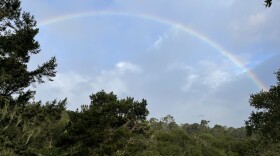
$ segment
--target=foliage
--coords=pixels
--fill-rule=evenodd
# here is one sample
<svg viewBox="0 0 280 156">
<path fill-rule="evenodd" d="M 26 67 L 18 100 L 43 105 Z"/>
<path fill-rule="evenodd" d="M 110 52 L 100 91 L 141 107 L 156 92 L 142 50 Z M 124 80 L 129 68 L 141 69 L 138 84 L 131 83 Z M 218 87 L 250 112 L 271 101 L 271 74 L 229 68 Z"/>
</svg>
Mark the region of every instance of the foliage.
<svg viewBox="0 0 280 156">
<path fill-rule="evenodd" d="M 271 86 L 269 90 L 267 91 L 260 91 L 259 93 L 253 94 L 250 97 L 250 105 L 257 109 L 255 110 L 257 111 L 252 112 L 250 117 L 248 121 L 246 121 L 246 127 L 248 135 L 257 135 L 257 137 L 263 137 L 265 138 L 261 140 L 270 141 L 271 141 L 275 143 L 279 143 L 280 137 L 280 69 L 279 71 L 275 73 L 278 81 L 276 86 Z"/>
<path fill-rule="evenodd" d="M 195 155 L 199 156 L 206 155 L 214 156 L 233 155 L 250 155 L 251 146 L 246 147 L 247 143 L 251 142 L 249 137 L 246 136 L 245 128 L 240 128 L 236 129 L 232 127 L 228 128 L 220 125 L 216 125 L 212 128 L 208 126 L 209 121 L 203 119 L 200 124 L 196 123 L 191 124 L 187 124 L 178 125 L 176 128 L 168 126 L 168 123 L 151 119 L 150 122 L 152 130 L 153 130 L 155 149 L 160 155 L 191 155 L 191 156 Z M 169 115 L 161 119 L 172 118 L 175 123 L 174 118 Z M 243 148 L 246 148 L 246 150 L 242 151 Z"/>
<path fill-rule="evenodd" d="M 91 101 L 91 105 L 83 105 L 80 111 L 70 112 L 70 116 L 71 122 L 68 126 L 66 130 L 67 132 L 60 141 L 59 146 L 69 149 L 73 149 L 72 153 L 83 154 L 87 153 L 103 155 L 111 155 L 114 153 L 129 153 L 130 150 L 134 150 L 134 144 L 142 144 L 141 136 L 145 137 L 148 127 L 146 123 L 146 116 L 148 115 L 148 111 L 146 108 L 147 103 L 144 99 L 140 102 L 136 101 L 135 102 L 133 98 L 129 98 L 118 100 L 116 95 L 112 93 L 106 93 L 103 91 L 97 93 L 90 96 Z M 82 148 L 73 148 L 76 146 L 80 146 Z"/>
<path fill-rule="evenodd" d="M 35 82 L 44 83 L 45 79 L 52 80 L 56 73 L 55 69 L 56 65 L 56 61 L 54 57 L 33 70 L 29 70 L 28 64 L 32 54 L 38 54 L 40 51 L 40 45 L 34 38 L 38 32 L 38 28 L 36 28 L 36 22 L 33 16 L 26 12 L 21 11 L 19 0 L 2 0 L 0 3 L 0 117 L 0 141 L 1 155 L 36 155 L 40 153 L 44 153 L 44 149 L 48 149 L 48 154 L 53 148 L 52 144 L 56 134 L 60 134 L 65 124 L 68 114 L 65 112 L 66 100 L 61 101 L 57 103 L 56 101 L 42 105 L 41 102 L 34 102 L 30 103 L 29 101 L 36 92 L 26 88 L 35 83 Z"/>
<path fill-rule="evenodd" d="M 55 101 L 47 103 L 43 105 L 39 102 L 26 104 L 24 107 L 17 105 L 10 105 L 7 101 L 4 107 L 0 109 L 0 148 L 1 150 L 0 155 L 10 155 L 6 153 L 10 153 L 12 155 L 34 155 L 52 153 L 56 150 L 53 145 L 56 143 L 56 138 L 63 132 L 65 125 L 69 120 L 68 115 L 65 110 L 66 100 L 57 102 Z"/>
<path fill-rule="evenodd" d="M 52 80 L 51 78 L 55 76 L 56 70 L 55 72 L 56 63 L 55 56 L 48 61 L 39 66 L 35 69 L 29 72 L 27 65 L 30 60 L 30 55 L 34 54 L 38 54 L 40 51 L 40 46 L 38 42 L 33 39 L 38 32 L 38 28 L 36 28 L 36 22 L 33 16 L 26 12 L 22 12 L 20 6 L 20 0 L 2 0 L 0 3 L 0 65 L 0 97 L 4 97 L 7 99 L 17 96 L 17 101 L 20 103 L 24 103 L 28 101 L 33 95 L 35 91 L 27 90 L 23 90 L 32 84 L 36 82 L 40 83 L 44 83 L 44 78 L 49 78 L 47 79 Z M 4 105 L 4 103 L 0 103 L 0 107 Z"/>
</svg>

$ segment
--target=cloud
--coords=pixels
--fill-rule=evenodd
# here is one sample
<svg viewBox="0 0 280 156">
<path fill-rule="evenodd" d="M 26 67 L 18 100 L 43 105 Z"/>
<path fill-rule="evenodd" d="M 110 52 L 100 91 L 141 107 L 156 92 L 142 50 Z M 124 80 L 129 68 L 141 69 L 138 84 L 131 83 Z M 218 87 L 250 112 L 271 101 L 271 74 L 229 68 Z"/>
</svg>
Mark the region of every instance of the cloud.
<svg viewBox="0 0 280 156">
<path fill-rule="evenodd" d="M 234 72 L 231 73 L 227 72 L 229 70 L 226 64 L 223 65 L 223 68 L 220 68 L 219 65 L 213 62 L 205 60 L 201 60 L 198 65 L 199 66 L 190 66 L 183 63 L 179 64 L 174 63 L 170 64 L 167 68 L 167 71 L 173 71 L 175 70 L 180 71 L 185 73 L 184 80 L 184 82 L 181 88 L 185 92 L 196 89 L 200 90 L 201 88 L 202 87 L 211 89 L 218 89 L 220 85 L 223 85 L 231 81 L 231 77 L 232 77 L 236 76 Z"/>
<path fill-rule="evenodd" d="M 82 104 L 88 104 L 88 97 L 91 93 L 95 93 L 102 90 L 109 92 L 113 91 L 113 92 L 121 97 L 125 97 L 125 96 L 129 95 L 129 88 L 127 85 L 127 79 L 132 78 L 136 75 L 140 75 L 142 71 L 138 65 L 133 64 L 129 62 L 120 62 L 115 65 L 113 69 L 107 70 L 103 70 L 95 75 L 85 75 L 78 72 L 74 72 L 60 73 L 55 77 L 53 82 L 48 82 L 48 85 L 44 84 L 37 87 L 37 92 L 36 99 L 40 99 L 43 101 L 49 101 L 55 99 L 59 99 L 68 98 L 69 106 L 70 109 L 74 109 L 78 108 Z M 48 96 L 45 96 L 45 93 L 48 93 Z"/>
<path fill-rule="evenodd" d="M 208 76 L 210 77 L 206 77 L 208 78 L 204 80 L 203 83 L 209 86 L 214 89 L 218 88 L 221 85 L 226 82 L 230 81 L 229 77 L 230 79 L 230 77 L 228 73 L 227 72 L 223 72 L 223 71 L 218 70 L 216 71 L 215 71 Z"/>
<path fill-rule="evenodd" d="M 126 79 L 132 76 L 132 78 L 134 74 L 138 75 L 141 74 L 141 68 L 138 66 L 134 64 L 127 62 L 120 62 L 116 64 L 114 69 L 110 70 L 104 70 L 97 76 L 96 76 L 90 84 L 94 90 L 94 91 L 98 92 L 96 91 L 104 90 L 108 92 L 112 91 L 116 94 L 123 97 L 129 94 L 129 89 L 126 82 Z"/>
<path fill-rule="evenodd" d="M 191 74 L 193 75 L 188 75 L 185 80 L 185 84 L 182 86 L 182 90 L 185 91 L 186 91 L 190 90 L 195 82 L 197 82 L 197 80 L 199 76 L 195 74 Z"/>
<path fill-rule="evenodd" d="M 30 68 L 34 67 L 51 56 L 56 55 L 58 62 L 58 75 L 54 81 L 37 87 L 37 99 L 49 100 L 69 97 L 69 108 L 76 109 L 82 104 L 89 104 L 89 94 L 102 90 L 115 92 L 120 97 L 132 96 L 138 99 L 148 99 L 150 116 L 159 118 L 168 114 L 173 115 L 178 122 L 183 123 L 199 122 L 203 119 L 210 120 L 212 124 L 223 124 L 231 126 L 242 126 L 251 110 L 248 103 L 249 94 L 256 92 L 260 90 L 248 75 L 227 58 L 220 54 L 218 50 L 210 46 L 202 40 L 175 27 L 149 20 L 125 16 L 109 16 L 103 16 L 82 18 L 50 25 L 40 29 L 40 33 L 37 37 L 41 45 L 42 50 L 41 57 L 35 58 Z M 273 72 L 279 68 L 279 57 L 280 23 L 278 19 L 280 3 L 274 3 L 270 9 L 266 9 L 261 2 L 254 1 L 234 0 L 203 1 L 197 0 L 155 0 L 151 1 L 145 0 L 113 0 L 102 2 L 95 0 L 75 1 L 54 1 L 42 2 L 32 0 L 23 2 L 24 10 L 28 10 L 39 20 L 66 14 L 72 14 L 82 12 L 107 11 L 120 11 L 129 14 L 134 13 L 151 16 L 191 26 L 198 32 L 229 51 L 234 56 L 239 56 L 246 66 L 256 74 L 268 86 L 275 83 Z"/>
<path fill-rule="evenodd" d="M 258 51 L 266 49 L 273 49 L 278 47 L 276 41 L 279 37 L 275 36 L 275 34 L 279 34 L 279 30 L 278 25 L 279 27 L 280 22 L 278 22 L 278 18 L 277 14 L 279 13 L 279 9 L 274 8 L 270 9 L 266 9 L 261 5 L 254 5 L 254 7 L 249 7 L 243 8 L 244 6 L 241 6 L 242 8 L 229 22 L 227 27 L 229 36 L 232 40 L 233 46 L 238 47 L 242 47 L 243 51 L 246 47 L 247 52 L 254 52 L 254 48 L 259 47 Z M 264 45 L 274 45 L 269 47 Z M 249 46 L 252 49 L 248 49 Z"/>
<path fill-rule="evenodd" d="M 267 21 L 268 12 L 263 11 L 261 12 L 255 12 L 257 13 L 247 15 L 247 18 L 246 16 L 241 20 L 239 19 L 231 22 L 228 27 L 230 32 L 234 35 L 234 37 L 242 41 L 242 42 L 251 43 L 257 42 L 261 41 L 264 34 L 263 33 L 262 28 L 263 30 Z"/>
<path fill-rule="evenodd" d="M 141 68 L 138 66 L 129 62 L 120 62 L 116 64 L 116 67 L 117 71 L 118 71 L 123 74 L 128 71 L 131 72 L 135 73 L 139 73 L 141 72 Z"/>
<path fill-rule="evenodd" d="M 234 75 L 234 73 L 230 73 L 226 71 L 229 71 L 226 66 L 226 64 L 225 63 L 224 67 L 220 68 L 220 64 L 219 64 L 205 60 L 202 60 L 201 62 L 200 60 L 201 68 L 204 69 L 202 73 L 206 75 L 201 76 L 204 78 L 200 81 L 204 84 L 209 87 L 213 89 L 217 89 L 220 85 L 224 85 L 223 84 L 231 81 L 231 77 L 235 76 Z"/>
<path fill-rule="evenodd" d="M 38 99 L 42 100 L 43 102 L 50 101 L 56 99 L 60 100 L 61 99 L 68 98 L 68 102 L 69 102 L 68 108 L 73 109 L 77 108 L 82 104 L 83 104 L 87 103 L 89 94 L 91 90 L 91 88 L 88 84 L 90 83 L 90 78 L 83 75 L 78 74 L 74 72 L 70 72 L 68 73 L 58 73 L 57 75 L 52 82 L 47 82 L 46 84 L 38 85 L 36 89 L 37 92 L 35 97 Z"/>
<path fill-rule="evenodd" d="M 191 90 L 191 88 L 194 86 L 192 85 L 198 82 L 200 78 L 198 73 L 195 73 L 195 71 L 194 67 L 186 65 L 187 64 L 181 63 L 172 63 L 168 65 L 166 69 L 167 72 L 177 71 L 178 72 L 183 72 L 183 81 L 181 82 L 182 87 L 180 89 L 185 92 Z"/>
<path fill-rule="evenodd" d="M 152 47 L 158 49 L 160 49 L 162 44 L 163 40 L 169 36 L 165 33 L 162 35 L 158 36 L 157 40 L 154 42 Z"/>
</svg>

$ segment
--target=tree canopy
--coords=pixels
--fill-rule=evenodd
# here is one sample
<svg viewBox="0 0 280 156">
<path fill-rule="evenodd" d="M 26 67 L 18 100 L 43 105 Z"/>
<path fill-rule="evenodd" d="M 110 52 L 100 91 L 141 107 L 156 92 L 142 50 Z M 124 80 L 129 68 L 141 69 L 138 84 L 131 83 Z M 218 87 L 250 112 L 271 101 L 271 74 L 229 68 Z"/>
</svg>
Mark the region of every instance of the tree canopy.
<svg viewBox="0 0 280 156">
<path fill-rule="evenodd" d="M 0 62 L 0 98 L 11 98 L 17 95 L 17 99 L 23 103 L 29 100 L 33 95 L 35 91 L 27 90 L 23 90 L 32 84 L 36 82 L 40 83 L 44 83 L 44 78 L 50 79 L 56 75 L 55 67 L 57 66 L 55 57 L 53 57 L 48 61 L 39 66 L 33 70 L 29 70 L 27 65 L 30 60 L 30 55 L 34 54 L 38 54 L 40 51 L 40 45 L 34 38 L 39 31 L 36 27 L 36 22 L 33 17 L 30 13 L 21 11 L 20 4 L 20 0 L 2 0 L 0 3 Z"/>
<path fill-rule="evenodd" d="M 267 140 L 270 140 L 274 142 L 278 142 L 279 144 L 280 138 L 280 71 L 279 69 L 277 73 L 276 71 L 277 84 L 273 86 L 272 85 L 268 91 L 263 91 L 263 90 L 258 93 L 254 94 L 251 95 L 249 101 L 251 106 L 253 106 L 256 110 L 257 111 L 252 112 L 250 117 L 248 121 L 246 121 L 246 128 L 249 135 L 257 134 L 263 137 Z"/>
<path fill-rule="evenodd" d="M 94 152 L 94 155 L 114 155 L 118 153 L 128 152 L 131 147 L 136 145 L 134 136 L 141 136 L 146 134 L 148 130 L 148 127 L 146 123 L 146 118 L 148 114 L 147 105 L 146 99 L 140 102 L 136 101 L 132 98 L 129 97 L 125 99 L 118 99 L 117 96 L 112 93 L 107 93 L 103 91 L 97 93 L 90 96 L 91 101 L 90 105 L 83 105 L 80 110 L 82 111 L 70 112 L 70 117 L 71 123 L 69 123 L 66 129 L 67 133 L 64 134 L 58 145 L 66 149 L 76 149 L 71 152 L 80 155 L 90 155 Z M 73 148 L 75 147 L 80 147 L 77 149 Z"/>
</svg>

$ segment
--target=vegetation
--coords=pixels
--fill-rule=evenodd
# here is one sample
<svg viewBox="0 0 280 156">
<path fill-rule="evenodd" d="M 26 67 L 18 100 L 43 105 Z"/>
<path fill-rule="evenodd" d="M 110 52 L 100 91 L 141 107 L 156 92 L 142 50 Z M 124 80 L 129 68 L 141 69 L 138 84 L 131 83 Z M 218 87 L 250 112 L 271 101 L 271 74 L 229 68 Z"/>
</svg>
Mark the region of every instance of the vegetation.
<svg viewBox="0 0 280 156">
<path fill-rule="evenodd" d="M 91 104 L 82 106 L 80 111 L 73 112 L 69 111 L 70 122 L 66 125 L 65 130 L 61 137 L 57 146 L 61 148 L 65 151 L 70 151 L 69 155 L 73 154 L 76 155 L 121 155 L 124 153 L 129 153 L 135 148 L 139 148 L 138 145 L 142 142 L 141 138 L 145 139 L 147 131 L 149 130 L 146 120 L 146 116 L 148 115 L 148 111 L 146 108 L 147 103 L 144 99 L 140 102 L 136 101 L 132 98 L 129 98 L 118 100 L 116 95 L 112 93 L 106 93 L 102 91 L 90 96 Z"/>
<path fill-rule="evenodd" d="M 187 124 L 177 124 L 172 116 L 168 115 L 159 120 L 155 118 L 148 119 L 147 100 L 137 101 L 130 97 L 119 99 L 112 93 L 101 91 L 90 96 L 91 101 L 90 105 L 82 105 L 80 109 L 75 111 L 66 110 L 67 100 L 47 102 L 43 104 L 39 101 L 29 102 L 36 92 L 27 89 L 32 83 L 44 83 L 46 79 L 51 80 L 55 75 L 56 62 L 54 57 L 34 70 L 29 71 L 27 65 L 30 59 L 30 55 L 39 53 L 39 43 L 33 39 L 38 32 L 35 19 L 29 13 L 21 12 L 19 0 L 1 0 L 0 5 L 0 101 L 0 155 L 109 155 L 170 156 L 205 156 L 222 156 L 278 155 L 279 151 L 280 127 L 280 102 L 280 70 L 276 73 L 278 81 L 277 86 L 272 86 L 270 90 L 251 95 L 250 104 L 257 109 L 246 122 L 246 127 L 236 128 L 219 125 L 212 127 L 207 126 L 210 121 L 203 120 L 199 123 Z"/>
<path fill-rule="evenodd" d="M 276 86 L 271 86 L 269 90 L 267 91 L 262 91 L 256 94 L 252 94 L 250 98 L 250 105 L 256 108 L 256 111 L 252 112 L 250 117 L 248 121 L 246 121 L 246 127 L 248 135 L 253 136 L 255 135 L 262 138 L 263 141 L 267 143 L 268 142 L 279 143 L 280 139 L 280 69 L 279 71 L 275 73 L 278 81 Z"/>
<path fill-rule="evenodd" d="M 272 3 L 272 0 L 265 0 L 264 2 L 266 3 L 264 5 L 267 7 L 271 7 Z"/>
<path fill-rule="evenodd" d="M 0 98 L 8 100 L 15 100 L 19 103 L 24 103 L 28 101 L 32 97 L 35 92 L 30 90 L 25 89 L 36 82 L 40 83 L 44 83 L 44 78 L 49 78 L 47 79 L 52 80 L 51 78 L 55 76 L 56 70 L 55 72 L 56 63 L 55 56 L 48 61 L 37 68 L 31 71 L 27 70 L 27 64 L 30 60 L 30 54 L 38 54 L 40 51 L 38 42 L 33 39 L 38 32 L 38 28 L 36 28 L 36 22 L 33 16 L 25 12 L 21 12 L 20 3 L 18 0 L 2 0 L 0 3 L 0 60 L 1 67 L 0 68 Z M 4 105 L 4 103 L 0 103 L 0 107 Z M 12 98 L 16 96 L 18 98 Z"/>
</svg>

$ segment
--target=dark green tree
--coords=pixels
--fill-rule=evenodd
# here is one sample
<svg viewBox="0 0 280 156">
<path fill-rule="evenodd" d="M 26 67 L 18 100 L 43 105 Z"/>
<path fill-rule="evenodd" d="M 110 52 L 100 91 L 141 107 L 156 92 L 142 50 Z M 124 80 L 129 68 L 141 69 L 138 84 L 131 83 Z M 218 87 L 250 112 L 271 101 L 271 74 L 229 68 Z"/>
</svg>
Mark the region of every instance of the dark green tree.
<svg viewBox="0 0 280 156">
<path fill-rule="evenodd" d="M 249 101 L 251 106 L 253 106 L 257 110 L 252 112 L 250 118 L 249 116 L 249 120 L 245 122 L 246 124 L 246 128 L 248 135 L 256 135 L 265 138 L 261 140 L 272 141 L 278 143 L 280 143 L 280 70 L 277 70 L 279 71 L 275 73 L 278 81 L 277 80 L 277 85 L 273 86 L 272 85 L 268 91 L 263 91 L 263 90 L 258 93 L 254 94 L 251 95 Z"/>
<path fill-rule="evenodd" d="M 66 105 L 66 100 L 61 101 L 57 102 L 56 100 L 52 102 L 47 102 L 44 106 L 39 102 L 28 103 L 23 107 L 15 105 L 16 106 L 10 105 L 7 102 L 0 110 L 0 155 L 60 155 L 60 150 L 54 147 L 57 142 L 59 137 L 63 132 L 65 130 L 65 126 L 68 122 L 68 115 L 65 109 Z"/>
<path fill-rule="evenodd" d="M 33 96 L 35 92 L 27 88 L 36 83 L 44 83 L 46 79 L 52 80 L 56 73 L 55 69 L 57 65 L 55 57 L 53 57 L 48 61 L 34 69 L 30 69 L 29 63 L 31 55 L 40 53 L 40 44 L 34 39 L 39 30 L 36 27 L 36 22 L 33 16 L 26 12 L 22 11 L 20 4 L 21 4 L 20 0 L 1 0 L 0 3 L 0 137 L 0 155 L 38 155 L 46 153 L 53 153 L 54 149 L 52 145 L 56 144 L 56 139 L 64 129 L 64 126 L 67 122 L 68 115 L 65 110 L 66 100 L 57 103 L 56 101 L 42 105 L 41 102 L 31 102 L 29 101 Z"/>
<path fill-rule="evenodd" d="M 40 51 L 40 45 L 34 38 L 39 31 L 36 27 L 36 22 L 34 19 L 34 17 L 27 12 L 22 12 L 20 5 L 21 4 L 19 0 L 1 0 L 0 3 L 0 101 L 0 105 L 3 106 L 3 102 L 1 102 L 1 98 L 10 99 L 13 97 L 18 97 L 15 98 L 18 102 L 23 103 L 27 101 L 32 97 L 35 92 L 30 90 L 26 90 L 26 88 L 35 83 L 44 83 L 45 78 L 52 80 L 51 78 L 55 76 L 56 72 L 55 69 L 57 65 L 55 57 L 53 57 L 48 61 L 39 66 L 33 70 L 28 70 L 28 63 L 32 54 L 38 54 Z"/>
<path fill-rule="evenodd" d="M 58 145 L 73 154 L 80 155 L 112 155 L 126 153 L 137 150 L 141 146 L 145 147 L 145 142 L 141 140 L 144 139 L 145 135 L 149 128 L 146 121 L 146 116 L 148 115 L 147 104 L 146 100 L 142 100 L 141 102 L 136 101 L 132 98 L 121 99 L 117 99 L 117 96 L 112 93 L 107 93 L 102 91 L 90 96 L 91 101 L 91 105 L 82 105 L 82 111 L 70 112 L 70 122 L 67 129 L 66 128 L 67 133 L 63 134 L 59 144 Z"/>
</svg>

